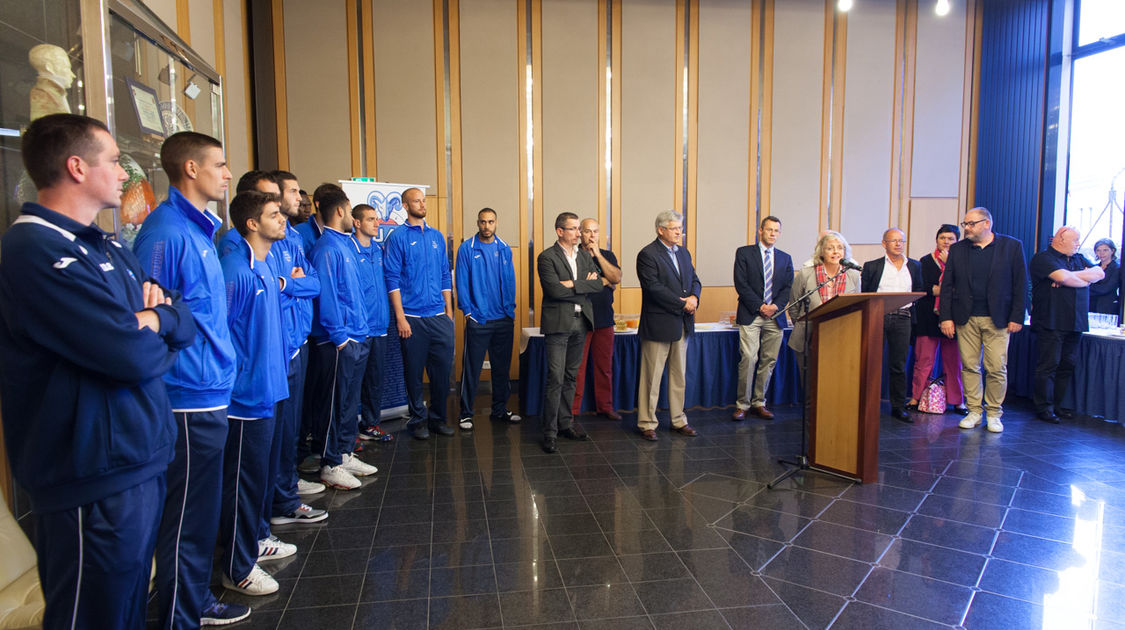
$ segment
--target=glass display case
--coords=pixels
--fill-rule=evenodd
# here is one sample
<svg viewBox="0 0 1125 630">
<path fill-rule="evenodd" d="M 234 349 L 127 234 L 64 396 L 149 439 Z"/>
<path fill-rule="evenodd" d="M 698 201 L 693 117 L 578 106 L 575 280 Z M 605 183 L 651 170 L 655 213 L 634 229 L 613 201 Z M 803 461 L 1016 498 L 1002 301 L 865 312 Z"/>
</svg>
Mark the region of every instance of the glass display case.
<svg viewBox="0 0 1125 630">
<path fill-rule="evenodd" d="M 224 140 L 221 78 L 210 66 L 139 0 L 25 0 L 3 3 L 4 11 L 0 17 L 0 124 L 0 174 L 4 192 L 0 234 L 17 218 L 22 202 L 35 199 L 35 191 L 22 166 L 19 151 L 20 137 L 31 121 L 40 116 L 64 111 L 83 113 L 105 121 L 123 153 L 122 163 L 129 175 L 120 209 L 107 210 L 98 220 L 100 226 L 130 243 L 144 218 L 167 193 L 168 181 L 159 164 L 159 149 L 164 138 L 177 131 L 194 130 Z M 225 207 L 211 208 L 225 218 Z"/>
</svg>

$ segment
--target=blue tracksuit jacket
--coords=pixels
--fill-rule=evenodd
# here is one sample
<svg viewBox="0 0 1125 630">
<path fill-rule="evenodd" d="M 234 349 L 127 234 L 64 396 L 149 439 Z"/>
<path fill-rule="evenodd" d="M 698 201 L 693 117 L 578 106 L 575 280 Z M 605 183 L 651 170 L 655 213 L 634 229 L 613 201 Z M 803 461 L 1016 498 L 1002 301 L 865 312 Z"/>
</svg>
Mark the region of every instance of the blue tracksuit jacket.
<svg viewBox="0 0 1125 630">
<path fill-rule="evenodd" d="M 225 284 L 217 252 L 212 240 L 219 221 L 214 215 L 197 209 L 174 187 L 170 187 L 168 199 L 163 202 L 145 219 L 134 243 L 134 249 L 143 269 L 163 286 L 180 292 L 193 315 L 198 333 L 192 346 L 183 350 L 170 371 L 164 377 L 172 407 L 175 411 L 193 411 L 217 409 L 228 406 L 235 375 L 235 358 L 227 321 Z"/>
<path fill-rule="evenodd" d="M 384 247 L 384 263 L 387 292 L 400 291 L 403 310 L 406 315 L 418 317 L 430 317 L 445 313 L 444 290 L 452 290 L 450 269 L 446 251 L 446 243 L 444 234 L 424 223 L 419 226 L 405 224 L 397 228 L 388 235 Z"/>
<path fill-rule="evenodd" d="M 29 492 L 33 509 L 44 512 L 68 509 L 108 497 L 162 474 L 172 459 L 176 430 L 162 376 L 172 365 L 179 349 L 190 345 L 196 334 L 191 314 L 175 292 L 168 292 L 174 304 L 155 307 L 161 330 L 139 329 L 135 313 L 144 307 L 141 283 L 148 278 L 133 254 L 92 224 L 87 226 L 37 204 L 28 203 L 2 240 L 3 259 L 0 265 L 0 384 L 5 442 L 16 480 Z"/>
<path fill-rule="evenodd" d="M 375 337 L 387 335 L 389 323 L 389 308 L 384 276 L 383 251 L 379 244 L 372 239 L 370 245 L 366 247 L 362 246 L 353 234 L 350 239 L 356 250 L 368 316 L 369 330 L 368 336 Z"/>
<path fill-rule="evenodd" d="M 327 227 L 323 235 L 318 239 L 311 252 L 310 261 L 321 279 L 321 292 L 314 304 L 314 316 L 311 336 L 318 343 L 330 341 L 338 347 L 349 340 L 360 342 L 365 340 L 369 332 L 368 316 L 364 302 L 363 287 L 357 262 L 356 252 L 349 235 Z"/>
<path fill-rule="evenodd" d="M 276 403 L 288 397 L 288 357 L 285 352 L 286 347 L 278 343 L 283 330 L 278 279 L 269 262 L 256 260 L 248 242 L 233 229 L 235 246 L 223 257 L 221 262 L 226 284 L 228 319 L 237 359 L 237 372 L 227 416 L 239 419 L 273 418 Z"/>
<path fill-rule="evenodd" d="M 515 307 L 516 279 L 510 246 L 498 237 L 493 238 L 493 260 L 489 261 L 485 258 L 486 249 L 475 234 L 471 239 L 464 241 L 459 248 L 455 275 L 458 307 L 469 317 L 480 323 L 507 317 L 514 319 Z M 493 281 L 485 281 L 485 274 L 499 274 Z M 498 292 L 488 290 L 492 286 L 498 287 Z"/>
</svg>

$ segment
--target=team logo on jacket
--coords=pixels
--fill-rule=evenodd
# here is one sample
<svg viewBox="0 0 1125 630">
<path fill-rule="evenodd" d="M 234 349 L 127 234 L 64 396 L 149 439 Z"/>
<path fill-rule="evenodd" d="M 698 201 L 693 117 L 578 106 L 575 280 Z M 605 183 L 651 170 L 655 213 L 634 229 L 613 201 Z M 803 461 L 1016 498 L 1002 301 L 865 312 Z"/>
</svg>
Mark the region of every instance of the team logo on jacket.
<svg viewBox="0 0 1125 630">
<path fill-rule="evenodd" d="M 53 267 L 57 269 L 64 269 L 77 260 L 76 258 L 70 257 L 63 257 L 53 264 Z"/>
</svg>

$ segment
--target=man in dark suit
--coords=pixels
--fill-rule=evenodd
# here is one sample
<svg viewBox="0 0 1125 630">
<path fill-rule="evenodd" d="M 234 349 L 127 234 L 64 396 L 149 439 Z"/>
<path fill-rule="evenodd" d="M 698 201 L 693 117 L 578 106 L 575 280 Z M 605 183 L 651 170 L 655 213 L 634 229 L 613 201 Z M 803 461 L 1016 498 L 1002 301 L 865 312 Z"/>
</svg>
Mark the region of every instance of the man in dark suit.
<svg viewBox="0 0 1125 630">
<path fill-rule="evenodd" d="M 734 265 L 734 282 L 738 295 L 737 323 L 739 327 L 740 354 L 737 407 L 731 418 L 736 421 L 744 420 L 748 413 L 768 420 L 775 415 L 766 408 L 764 395 L 772 375 L 783 337 L 782 327 L 786 321 L 784 313 L 775 319 L 775 315 L 787 306 L 794 274 L 791 256 L 775 247 L 781 228 L 781 220 L 774 216 L 767 216 L 760 221 L 758 243 L 737 249 Z M 751 370 L 757 363 L 756 376 Z"/>
<path fill-rule="evenodd" d="M 885 257 L 864 263 L 861 275 L 861 291 L 894 293 L 923 292 L 920 263 L 905 256 L 906 241 L 904 232 L 896 227 L 885 231 L 882 238 Z M 911 331 L 914 318 L 913 303 L 885 314 L 883 324 L 884 336 L 888 351 L 889 397 L 892 418 L 912 424 L 912 419 L 905 407 L 908 399 L 908 383 L 906 369 L 906 361 L 910 346 Z"/>
<path fill-rule="evenodd" d="M 941 332 L 949 338 L 956 336 L 962 361 L 962 378 L 965 395 L 970 412 L 958 425 L 964 430 L 980 425 L 987 405 L 987 431 L 1002 433 L 1002 403 L 1006 393 L 1006 364 L 1009 335 L 1020 330 L 1024 322 L 1027 288 L 1027 272 L 1021 242 L 992 231 L 992 215 L 986 208 L 978 207 L 968 211 L 961 224 L 966 238 L 951 246 L 940 288 L 939 319 Z M 987 379 L 982 387 L 982 352 Z"/>
<path fill-rule="evenodd" d="M 537 268 L 543 292 L 540 320 L 540 328 L 545 337 L 548 372 L 541 424 L 543 432 L 542 449 L 549 454 L 557 452 L 556 436 L 560 435 L 572 440 L 587 440 L 587 434 L 573 424 L 571 405 L 575 394 L 577 370 L 581 358 L 586 332 L 593 328 L 593 314 L 589 296 L 601 290 L 604 284 L 588 251 L 580 247 L 579 217 L 574 213 L 562 212 L 555 220 L 557 243 L 543 251 L 537 258 Z"/>
<path fill-rule="evenodd" d="M 668 364 L 668 398 L 672 431 L 693 437 L 699 434 L 687 423 L 684 407 L 687 344 L 694 329 L 694 315 L 698 307 L 701 283 L 693 268 L 690 253 L 680 245 L 683 215 L 673 211 L 665 211 L 658 215 L 655 222 L 658 237 L 640 251 L 637 257 L 637 273 L 642 291 L 642 306 L 638 334 L 641 340 L 641 369 L 638 398 L 638 425 L 644 438 L 651 441 L 657 441 L 655 430 L 658 425 L 655 414 L 664 366 Z"/>
</svg>

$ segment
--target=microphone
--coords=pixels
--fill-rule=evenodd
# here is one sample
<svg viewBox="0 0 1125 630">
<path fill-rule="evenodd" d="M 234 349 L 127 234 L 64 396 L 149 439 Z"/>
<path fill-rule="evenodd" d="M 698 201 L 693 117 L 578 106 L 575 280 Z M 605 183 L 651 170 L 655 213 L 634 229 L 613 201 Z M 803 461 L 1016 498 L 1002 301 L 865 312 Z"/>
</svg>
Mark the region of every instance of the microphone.
<svg viewBox="0 0 1125 630">
<path fill-rule="evenodd" d="M 840 263 L 843 268 L 848 269 L 859 271 L 862 271 L 862 267 L 856 262 L 850 259 L 842 259 Z"/>
</svg>

